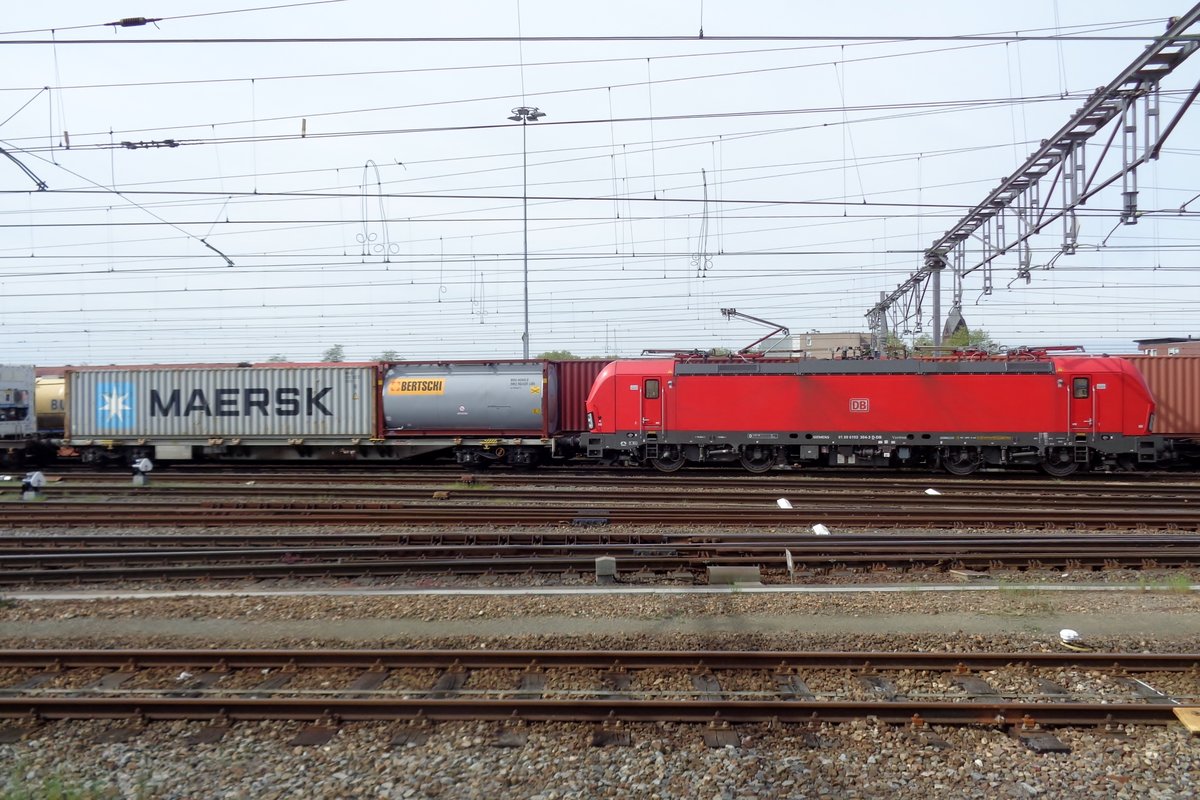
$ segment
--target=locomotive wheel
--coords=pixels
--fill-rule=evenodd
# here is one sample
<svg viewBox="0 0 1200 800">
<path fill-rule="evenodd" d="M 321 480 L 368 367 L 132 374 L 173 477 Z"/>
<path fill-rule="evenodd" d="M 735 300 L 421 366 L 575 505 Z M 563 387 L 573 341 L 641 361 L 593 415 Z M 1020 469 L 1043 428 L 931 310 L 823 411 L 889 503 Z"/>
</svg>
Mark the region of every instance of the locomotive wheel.
<svg viewBox="0 0 1200 800">
<path fill-rule="evenodd" d="M 1051 452 L 1038 466 L 1047 474 L 1054 477 L 1067 477 L 1078 471 L 1080 464 L 1072 459 L 1068 450 L 1063 449 Z"/>
<path fill-rule="evenodd" d="M 948 473 L 960 476 L 966 476 L 974 473 L 981 467 L 982 461 L 979 454 L 967 448 L 957 448 L 941 452 L 941 464 Z"/>
<path fill-rule="evenodd" d="M 743 448 L 740 458 L 740 462 L 743 468 L 752 473 L 764 473 L 768 471 L 777 463 L 778 455 L 774 448 L 757 446 Z"/>
<path fill-rule="evenodd" d="M 677 447 L 671 447 L 663 448 L 659 456 L 651 457 L 649 460 L 650 464 L 657 470 L 664 473 L 672 473 L 681 469 L 687 462 L 681 450 Z"/>
</svg>

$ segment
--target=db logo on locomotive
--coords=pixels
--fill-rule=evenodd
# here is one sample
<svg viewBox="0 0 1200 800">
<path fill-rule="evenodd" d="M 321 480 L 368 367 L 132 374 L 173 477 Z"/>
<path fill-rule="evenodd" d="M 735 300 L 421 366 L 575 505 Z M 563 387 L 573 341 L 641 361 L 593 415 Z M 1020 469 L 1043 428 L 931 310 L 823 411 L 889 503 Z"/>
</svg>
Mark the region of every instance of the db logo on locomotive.
<svg viewBox="0 0 1200 800">
<path fill-rule="evenodd" d="M 849 398 L 849 411 L 853 413 L 865 413 L 869 412 L 869 398 Z"/>
</svg>

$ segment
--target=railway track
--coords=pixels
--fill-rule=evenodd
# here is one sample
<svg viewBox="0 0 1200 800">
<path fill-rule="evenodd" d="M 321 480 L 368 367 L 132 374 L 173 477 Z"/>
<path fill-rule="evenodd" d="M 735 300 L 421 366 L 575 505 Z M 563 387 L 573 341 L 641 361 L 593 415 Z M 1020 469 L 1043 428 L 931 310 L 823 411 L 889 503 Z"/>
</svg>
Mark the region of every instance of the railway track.
<svg viewBox="0 0 1200 800">
<path fill-rule="evenodd" d="M 703 470 L 665 475 L 656 471 L 559 469 L 549 470 L 469 472 L 454 468 L 409 470 L 311 470 L 181 470 L 177 467 L 153 474 L 154 485 L 168 484 L 173 487 L 226 486 L 234 489 L 252 482 L 255 486 L 360 487 L 378 491 L 406 487 L 448 488 L 452 486 L 507 487 L 611 488 L 622 491 L 642 489 L 760 489 L 771 491 L 786 489 L 838 492 L 905 490 L 921 491 L 934 485 L 945 493 L 990 494 L 1033 493 L 1135 495 L 1162 494 L 1200 496 L 1200 475 L 1168 473 L 1123 473 L 1074 476 L 1069 480 L 1055 480 L 1018 473 L 999 473 L 978 479 L 933 473 L 868 472 L 849 475 L 842 473 L 781 471 L 757 475 L 715 470 Z M 56 489 L 78 486 L 121 489 L 130 487 L 130 475 L 109 470 L 48 473 Z M 0 484 L 0 494 L 18 489 Z"/>
<path fill-rule="evenodd" d="M 728 538 L 694 537 L 684 533 L 617 537 L 585 533 L 566 535 L 524 534 L 445 535 L 425 533 L 408 536 L 316 537 L 292 536 L 290 544 L 259 536 L 244 542 L 240 536 L 164 536 L 162 542 L 139 536 L 0 537 L 0 585 L 70 584 L 105 581 L 303 577 L 354 577 L 441 573 L 458 575 L 591 572 L 598 556 L 615 557 L 621 573 L 664 573 L 698 580 L 709 566 L 751 566 L 782 574 L 789 554 L 794 568 L 816 573 L 927 570 L 1026 570 L 1053 569 L 1077 572 L 1113 569 L 1186 569 L 1200 566 L 1200 535 L 987 536 L 851 535 L 837 537 L 732 535 Z"/>
<path fill-rule="evenodd" d="M 983 470 L 971 476 L 955 476 L 938 470 L 837 467 L 775 469 L 766 473 L 748 474 L 737 466 L 699 466 L 668 475 L 648 467 L 608 466 L 594 463 L 543 465 L 533 469 L 506 467 L 478 470 L 447 463 L 416 465 L 387 462 L 348 462 L 340 464 L 295 462 L 211 463 L 167 463 L 156 466 L 154 477 L 169 480 L 230 480 L 253 479 L 279 480 L 446 481 L 468 473 L 487 482 L 564 483 L 575 481 L 613 481 L 625 484 L 647 480 L 675 483 L 699 480 L 742 480 L 756 483 L 795 480 L 862 482 L 906 481 L 978 484 L 1017 483 L 1046 486 L 1077 485 L 1112 482 L 1131 483 L 1194 483 L 1200 480 L 1200 472 L 1185 470 L 1106 471 L 1080 472 L 1065 479 L 1054 479 L 1034 470 Z M 126 466 L 100 467 L 63 463 L 46 468 L 46 472 L 73 478 L 126 481 L 130 475 Z"/>
<path fill-rule="evenodd" d="M 74 550 L 116 550 L 204 548 L 228 549 L 258 547 L 331 547 L 345 548 L 399 545 L 434 545 L 452 547 L 477 544 L 570 546 L 579 545 L 628 545 L 644 547 L 716 544 L 762 543 L 775 546 L 792 543 L 801 548 L 815 546 L 826 552 L 868 552 L 881 547 L 880 552 L 911 546 L 911 541 L 897 532 L 846 533 L 826 538 L 793 534 L 727 531 L 705 533 L 682 527 L 651 529 L 587 527 L 527 531 L 494 531 L 448 528 L 376 531 L 322 531 L 272 530 L 268 532 L 163 532 L 0 534 L 0 555 L 55 553 Z M 1040 533 L 1023 536 L 1013 532 L 987 533 L 924 532 L 915 538 L 931 547 L 943 547 L 972 552 L 1006 550 L 1017 544 L 1038 547 L 1087 548 L 1105 542 L 1143 547 L 1190 546 L 1197 537 L 1179 533 Z"/>
<path fill-rule="evenodd" d="M 423 741 L 436 721 L 493 720 L 504 723 L 501 735 L 519 736 L 521 725 L 543 721 L 594 722 L 593 744 L 630 744 L 622 724 L 636 722 L 700 723 L 710 746 L 737 744 L 737 723 L 831 724 L 869 717 L 908 727 L 913 734 L 937 738 L 928 725 L 976 725 L 1006 729 L 1035 750 L 1066 748 L 1041 726 L 1162 725 L 1177 719 L 1176 709 L 1195 706 L 1200 695 L 1200 654 L 1162 655 L 1095 653 L 837 653 L 688 651 L 498 651 L 474 650 L 0 650 L 0 673 L 9 676 L 0 689 L 1 740 L 12 741 L 53 720 L 108 719 L 126 723 L 106 732 L 106 742 L 134 736 L 150 721 L 191 720 L 205 724 L 193 734 L 196 741 L 216 741 L 236 722 L 251 720 L 297 720 L 311 723 L 292 744 L 322 744 L 344 723 L 369 720 L 402 722 L 391 739 L 396 744 Z"/>
<path fill-rule="evenodd" d="M 1165 487 L 1158 491 L 1148 491 L 1143 487 L 1094 487 L 1032 492 L 953 488 L 931 496 L 909 485 L 871 487 L 868 493 L 860 483 L 857 488 L 843 489 L 804 485 L 766 487 L 718 482 L 687 483 L 668 487 L 638 485 L 600 488 L 558 487 L 527 488 L 517 485 L 495 488 L 472 484 L 396 486 L 392 485 L 288 484 L 259 485 L 256 480 L 237 485 L 195 485 L 181 484 L 146 487 L 99 484 L 74 484 L 55 487 L 53 497 L 94 498 L 98 493 L 115 498 L 164 501 L 179 498 L 232 498 L 281 499 L 316 496 L 346 501 L 427 501 L 438 493 L 479 504 L 521 501 L 525 503 L 636 504 L 696 503 L 772 507 L 780 496 L 791 495 L 807 506 L 853 501 L 856 505 L 871 506 L 903 504 L 909 507 L 950 507 L 985 504 L 993 508 L 1023 507 L 1035 502 L 1082 508 L 1111 508 L 1118 500 L 1125 509 L 1160 508 L 1165 504 L 1200 504 L 1200 487 Z"/>
<path fill-rule="evenodd" d="M 739 503 L 723 503 L 676 496 L 675 501 L 654 503 L 626 496 L 609 498 L 598 504 L 593 496 L 578 498 L 563 492 L 553 502 L 509 497 L 487 502 L 464 491 L 465 498 L 449 496 L 415 502 L 359 501 L 329 499 L 195 500 L 115 498 L 104 502 L 64 499 L 38 503 L 5 504 L 4 524 L 10 528 L 48 528 L 133 526 L 214 527 L 321 525 L 353 526 L 438 525 L 529 526 L 593 525 L 692 525 L 783 528 L 818 523 L 840 527 L 1043 528 L 1200 530 L 1200 504 L 1129 503 L 1121 498 L 1086 507 L 1070 502 L 1031 507 L 1030 502 L 993 504 L 982 500 L 948 503 L 935 496 L 872 502 L 851 494 L 835 500 L 798 501 L 794 510 Z"/>
</svg>

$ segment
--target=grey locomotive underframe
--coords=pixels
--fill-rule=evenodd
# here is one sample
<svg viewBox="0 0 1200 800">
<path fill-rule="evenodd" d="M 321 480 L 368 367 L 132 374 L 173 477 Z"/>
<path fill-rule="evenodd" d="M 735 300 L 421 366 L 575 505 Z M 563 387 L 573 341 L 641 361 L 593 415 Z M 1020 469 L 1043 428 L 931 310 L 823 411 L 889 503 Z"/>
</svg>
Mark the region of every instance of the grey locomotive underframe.
<svg viewBox="0 0 1200 800">
<path fill-rule="evenodd" d="M 790 462 L 817 462 L 836 464 L 907 462 L 947 448 L 977 448 L 984 464 L 993 465 L 1036 463 L 1047 450 L 1070 448 L 1072 461 L 1091 462 L 1093 454 L 1103 457 L 1133 456 L 1138 463 L 1153 463 L 1164 457 L 1168 444 L 1163 436 L 1132 437 L 1110 434 L 988 433 L 984 434 L 864 432 L 852 433 L 830 432 L 657 432 L 585 435 L 583 439 L 588 457 L 601 458 L 617 455 L 653 458 L 668 448 L 677 448 L 688 461 L 700 463 L 734 460 L 749 447 L 775 448 Z"/>
</svg>

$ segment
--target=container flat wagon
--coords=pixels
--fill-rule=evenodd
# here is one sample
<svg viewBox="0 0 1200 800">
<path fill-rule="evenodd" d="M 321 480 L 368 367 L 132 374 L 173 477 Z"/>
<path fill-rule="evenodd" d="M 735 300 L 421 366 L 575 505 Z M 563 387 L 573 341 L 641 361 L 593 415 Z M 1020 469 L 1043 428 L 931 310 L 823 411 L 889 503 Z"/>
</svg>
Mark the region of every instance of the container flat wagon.
<svg viewBox="0 0 1200 800">
<path fill-rule="evenodd" d="M 498 462 L 527 466 L 574 455 L 585 423 L 585 400 L 593 379 L 608 362 L 588 360 L 565 362 L 533 361 L 417 361 L 352 364 L 284 364 L 169 367 L 69 368 L 64 371 L 65 417 L 58 454 L 94 463 L 145 456 L 165 460 L 224 459 L 285 460 L 402 460 L 451 456 L 460 464 L 483 466 Z"/>
</svg>

